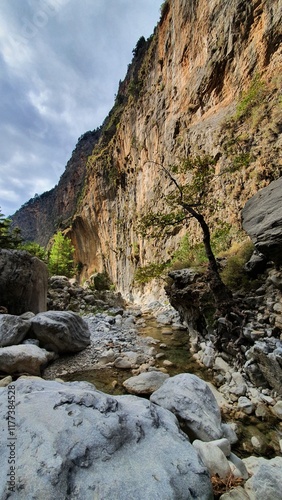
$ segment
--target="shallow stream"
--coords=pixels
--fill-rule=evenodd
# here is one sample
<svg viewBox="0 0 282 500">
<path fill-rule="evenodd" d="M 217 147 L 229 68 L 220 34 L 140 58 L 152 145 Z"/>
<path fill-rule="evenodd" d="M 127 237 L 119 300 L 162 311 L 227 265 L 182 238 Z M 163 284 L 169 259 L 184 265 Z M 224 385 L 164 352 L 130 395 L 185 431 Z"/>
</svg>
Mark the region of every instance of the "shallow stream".
<svg viewBox="0 0 282 500">
<path fill-rule="evenodd" d="M 154 346 L 158 354 L 164 354 L 157 361 L 155 365 L 158 368 L 163 367 L 163 361 L 168 359 L 173 365 L 165 368 L 171 376 L 181 373 L 192 373 L 207 381 L 212 382 L 212 371 L 199 365 L 190 353 L 189 344 L 189 336 L 187 331 L 175 329 L 169 325 L 162 326 L 153 319 L 150 318 L 146 319 L 145 325 L 138 328 L 140 336 L 151 337 L 157 341 Z M 236 431 L 239 438 L 238 444 L 233 447 L 235 453 L 242 457 L 252 454 L 261 456 L 265 456 L 269 458 L 278 454 L 280 450 L 279 440 L 282 436 L 282 426 L 269 412 L 265 417 L 260 419 L 253 415 L 249 416 L 238 412 L 236 416 L 224 415 L 224 420 L 229 421 L 235 421 L 237 427 Z M 68 374 L 61 377 L 66 381 L 87 381 L 93 383 L 97 389 L 112 395 L 127 394 L 122 384 L 127 379 L 132 376 L 131 370 L 124 370 L 113 368 L 94 369 Z"/>
</svg>

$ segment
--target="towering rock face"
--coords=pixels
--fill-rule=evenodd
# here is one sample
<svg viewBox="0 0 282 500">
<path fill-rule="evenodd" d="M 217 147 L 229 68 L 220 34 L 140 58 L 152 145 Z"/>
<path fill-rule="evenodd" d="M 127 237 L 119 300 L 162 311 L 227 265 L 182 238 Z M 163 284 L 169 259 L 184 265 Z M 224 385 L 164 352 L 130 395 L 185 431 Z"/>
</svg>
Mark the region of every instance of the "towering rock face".
<svg viewBox="0 0 282 500">
<path fill-rule="evenodd" d="M 119 291 L 131 298 L 138 293 L 133 278 L 136 267 L 155 262 L 164 262 L 170 259 L 187 229 L 192 240 L 200 236 L 196 224 L 176 229 L 161 239 L 141 237 L 138 231 L 138 220 L 149 208 L 162 212 L 166 209 L 164 196 L 172 190 L 172 183 L 160 165 L 167 167 L 188 158 L 191 162 L 208 157 L 216 164 L 214 176 L 210 184 L 209 203 L 203 210 L 212 230 L 223 220 L 240 231 L 240 210 L 251 195 L 281 175 L 282 167 L 279 151 L 281 144 L 281 99 L 278 95 L 281 84 L 281 28 L 282 0 L 215 0 L 208 2 L 204 0 L 167 0 L 162 7 L 162 16 L 153 36 L 148 40 L 140 39 L 134 51 L 134 57 L 125 80 L 121 83 L 114 107 L 103 124 L 100 137 L 88 158 L 83 190 L 79 205 L 74 201 L 77 191 L 68 203 L 76 204 L 76 211 L 70 211 L 69 233 L 76 248 L 76 259 L 83 264 L 82 277 L 105 268 Z M 42 241 L 42 235 L 37 227 L 35 240 Z M 63 189 L 63 178 L 55 192 Z M 189 176 L 180 178 L 189 182 Z"/>
<path fill-rule="evenodd" d="M 59 228 L 63 230 L 71 224 L 72 218 L 79 205 L 80 200 L 83 195 L 83 189 L 85 180 L 87 159 L 99 137 L 99 131 L 89 131 L 80 137 L 58 185 L 51 190 L 30 200 L 21 207 L 12 217 L 13 225 L 21 228 L 23 239 L 29 241 L 35 241 L 45 247 L 53 235 Z"/>
</svg>

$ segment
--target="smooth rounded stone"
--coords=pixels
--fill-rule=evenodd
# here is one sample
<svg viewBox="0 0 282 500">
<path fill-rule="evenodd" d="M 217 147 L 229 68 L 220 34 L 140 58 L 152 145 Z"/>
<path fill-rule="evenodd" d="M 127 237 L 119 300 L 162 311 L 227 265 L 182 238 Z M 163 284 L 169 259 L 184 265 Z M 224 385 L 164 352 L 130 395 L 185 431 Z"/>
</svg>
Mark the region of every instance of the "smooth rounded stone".
<svg viewBox="0 0 282 500">
<path fill-rule="evenodd" d="M 271 410 L 275 416 L 281 420 L 282 420 L 282 401 L 278 401 L 271 409 Z"/>
<path fill-rule="evenodd" d="M 21 345 L 17 346 L 11 346 L 0 348 L 0 361 L 1 371 L 11 374 L 18 373 L 27 373 L 33 375 L 40 375 L 42 370 L 49 362 L 55 358 L 55 354 L 53 352 L 49 352 L 34 345 Z"/>
<path fill-rule="evenodd" d="M 23 319 L 18 316 L 6 314 L 0 314 L 0 347 L 10 346 L 12 345 L 19 344 L 24 338 L 31 326 L 31 322 Z"/>
<path fill-rule="evenodd" d="M 255 406 L 247 397 L 243 396 L 240 396 L 238 400 L 238 408 L 248 415 L 251 415 L 253 412 L 255 408 Z"/>
<path fill-rule="evenodd" d="M 239 478 L 248 479 L 249 475 L 246 467 L 243 461 L 233 453 L 231 452 L 229 456 L 228 455 L 228 460 L 232 473 L 235 478 Z"/>
<path fill-rule="evenodd" d="M 155 357 L 156 357 L 157 361 L 159 359 L 161 359 L 165 357 L 165 354 L 163 353 L 157 353 Z"/>
<path fill-rule="evenodd" d="M 206 382 L 205 382 L 195 375 L 186 373 L 183 373 L 167 379 L 159 389 L 151 395 L 150 400 L 155 403 L 173 412 L 181 422 L 186 433 L 203 441 L 219 439 L 223 436 L 223 432 L 221 424 L 221 413 L 215 397 Z"/>
<path fill-rule="evenodd" d="M 245 492 L 249 495 L 249 498 L 256 500 L 281 500 L 282 469 L 282 457 L 278 457 L 268 460 L 264 458 L 252 456 L 242 460 L 251 476 L 244 485 Z"/>
<path fill-rule="evenodd" d="M 174 366 L 174 363 L 169 360 L 164 360 L 163 362 L 163 366 L 167 368 Z"/>
<path fill-rule="evenodd" d="M 210 441 L 214 446 L 216 446 L 221 449 L 221 450 L 227 458 L 231 453 L 231 445 L 227 438 L 221 438 L 221 439 Z"/>
<path fill-rule="evenodd" d="M 127 358 L 123 357 L 119 357 L 115 360 L 114 365 L 115 367 L 121 369 L 130 369 L 132 366 L 132 361 Z"/>
<path fill-rule="evenodd" d="M 227 478 L 231 473 L 231 469 L 228 461 L 223 451 L 216 445 L 214 441 L 204 442 L 196 439 L 193 443 L 194 448 L 196 449 L 199 455 L 208 469 L 211 476 L 217 475 L 223 479 Z"/>
<path fill-rule="evenodd" d="M 123 385 L 129 393 L 134 394 L 151 394 L 159 388 L 169 376 L 168 374 L 165 374 L 159 371 L 152 371 L 148 372 L 145 372 L 138 375 L 130 378 L 124 381 Z"/>
<path fill-rule="evenodd" d="M 137 365 L 142 365 L 143 362 L 144 364 L 145 359 L 144 355 L 138 353 L 133 351 L 125 351 L 124 353 L 115 359 L 114 365 L 116 368 L 125 369 L 129 369 L 134 367 Z"/>
<path fill-rule="evenodd" d="M 0 380 L 0 387 L 5 387 L 12 383 L 12 378 L 11 376 L 7 376 Z"/>
<path fill-rule="evenodd" d="M 32 320 L 32 328 L 35 335 L 38 339 L 43 347 L 58 353 L 78 352 L 86 348 L 90 343 L 90 332 L 87 323 L 76 313 L 68 311 L 48 311 L 48 312 L 37 314 Z"/>
<path fill-rule="evenodd" d="M 17 402 L 17 417 L 22 432 L 17 433 L 17 459 L 16 470 L 17 478 L 14 496 L 19 500 L 38 498 L 63 500 L 67 498 L 92 499 L 127 499 L 142 500 L 146 499 L 211 500 L 213 496 L 209 474 L 192 445 L 180 430 L 174 415 L 142 398 L 134 396 L 125 396 L 113 397 L 102 393 L 89 384 L 76 382 L 62 384 L 54 381 L 36 381 L 20 380 L 15 382 Z M 9 470 L 7 439 L 0 441 L 0 449 L 2 468 L 0 479 L 0 498 L 6 498 L 7 476 Z M 3 437 L 7 431 L 6 413 L 7 389 L 2 389 L 0 396 L 0 424 Z"/>
<path fill-rule="evenodd" d="M 231 445 L 237 443 L 238 441 L 238 437 L 235 430 L 236 426 L 237 428 L 236 424 L 232 424 L 222 423 L 223 436 L 229 441 Z M 235 428 L 233 428 L 234 425 Z"/>
</svg>

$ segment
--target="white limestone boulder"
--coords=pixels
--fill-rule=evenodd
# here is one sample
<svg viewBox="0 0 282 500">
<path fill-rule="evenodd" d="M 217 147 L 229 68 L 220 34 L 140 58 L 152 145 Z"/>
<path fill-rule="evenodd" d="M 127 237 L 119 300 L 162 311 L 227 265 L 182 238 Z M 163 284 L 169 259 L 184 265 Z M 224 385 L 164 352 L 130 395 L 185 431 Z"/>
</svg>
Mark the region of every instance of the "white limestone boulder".
<svg viewBox="0 0 282 500">
<path fill-rule="evenodd" d="M 207 383 L 195 375 L 187 373 L 183 373 L 167 379 L 160 388 L 151 395 L 150 400 L 155 403 L 169 410 L 175 414 L 180 422 L 183 429 L 189 436 L 205 441 L 209 441 L 222 438 L 223 433 L 220 410 L 215 397 L 212 392 Z"/>
<path fill-rule="evenodd" d="M 55 358 L 55 354 L 42 349 L 35 345 L 28 344 L 24 345 L 10 346 L 0 348 L 0 368 L 4 373 L 13 374 L 26 373 L 32 375 L 40 375 L 42 371 L 47 365 L 49 362 Z"/>
<path fill-rule="evenodd" d="M 16 419 L 18 423 L 17 440 L 16 481 L 14 496 L 18 500 L 41 498 L 48 500 L 80 499 L 89 500 L 96 499 L 142 500 L 146 499 L 211 500 L 213 496 L 208 471 L 199 458 L 197 453 L 185 435 L 180 431 L 174 415 L 142 398 L 131 396 L 112 397 L 98 391 L 90 384 L 82 382 L 62 383 L 51 381 L 26 380 L 15 381 Z M 0 391 L 0 420 L 1 435 L 0 450 L 2 468 L 0 478 L 0 498 L 6 498 L 7 479 L 9 471 L 7 439 L 6 403 L 8 394 L 6 388 Z"/>
<path fill-rule="evenodd" d="M 132 394 L 151 394 L 159 388 L 170 375 L 163 373 L 159 371 L 153 371 L 140 373 L 138 376 L 131 377 L 123 382 L 123 385 L 128 392 Z"/>
</svg>

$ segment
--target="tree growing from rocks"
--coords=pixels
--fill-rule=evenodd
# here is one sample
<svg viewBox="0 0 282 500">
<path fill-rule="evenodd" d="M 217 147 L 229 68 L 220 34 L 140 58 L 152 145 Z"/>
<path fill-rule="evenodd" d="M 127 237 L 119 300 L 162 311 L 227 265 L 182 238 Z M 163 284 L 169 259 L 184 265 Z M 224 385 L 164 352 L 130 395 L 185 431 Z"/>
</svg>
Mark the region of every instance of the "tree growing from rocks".
<svg viewBox="0 0 282 500">
<path fill-rule="evenodd" d="M 165 210 L 157 212 L 154 209 L 148 210 L 146 214 L 141 217 L 140 221 L 139 228 L 143 236 L 150 234 L 153 236 L 157 236 L 164 232 L 167 228 L 176 227 L 187 223 L 189 220 L 194 219 L 199 223 L 203 237 L 203 242 L 208 263 L 208 271 L 210 287 L 214 297 L 216 306 L 220 314 L 226 314 L 233 300 L 231 292 L 223 282 L 220 276 L 218 264 L 211 246 L 211 236 L 209 227 L 203 214 L 203 209 L 208 203 L 208 194 L 211 180 L 214 175 L 214 159 L 207 155 L 194 158 L 187 158 L 178 166 L 172 165 L 167 168 L 162 164 L 155 162 L 150 162 L 158 168 L 162 170 L 171 182 L 172 188 L 171 192 L 164 197 L 165 206 Z M 185 179 L 182 183 L 181 178 Z M 187 183 L 187 174 L 189 179 Z"/>
<path fill-rule="evenodd" d="M 65 238 L 62 232 L 58 231 L 54 237 L 53 243 L 50 252 L 49 256 L 48 267 L 50 274 L 54 274 L 63 275 L 70 277 L 74 275 L 73 255 L 75 250 L 69 238 Z"/>
</svg>

